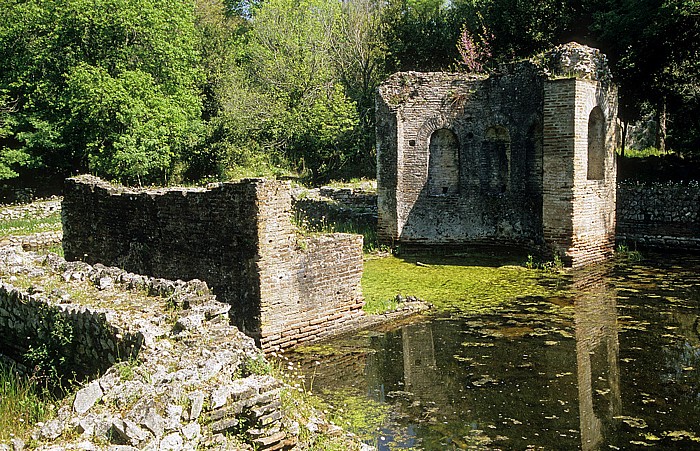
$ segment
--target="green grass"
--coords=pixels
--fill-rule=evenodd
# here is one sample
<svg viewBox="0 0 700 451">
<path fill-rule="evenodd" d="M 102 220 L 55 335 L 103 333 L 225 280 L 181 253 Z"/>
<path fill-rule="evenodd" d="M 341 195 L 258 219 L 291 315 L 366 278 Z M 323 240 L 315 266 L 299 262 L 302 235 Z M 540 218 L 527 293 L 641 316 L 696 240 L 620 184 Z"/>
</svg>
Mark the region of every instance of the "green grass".
<svg viewBox="0 0 700 451">
<path fill-rule="evenodd" d="M 0 222 L 0 238 L 12 235 L 19 236 L 28 235 L 40 232 L 55 231 L 60 231 L 62 227 L 61 220 L 61 216 L 60 212 L 56 212 L 47 217 L 38 219 L 36 218 L 25 218 L 1 221 Z"/>
<path fill-rule="evenodd" d="M 376 180 L 372 179 L 360 178 L 352 178 L 349 180 L 332 180 L 325 185 L 334 188 L 344 188 L 363 189 L 371 192 L 376 190 Z"/>
<path fill-rule="evenodd" d="M 37 422 L 46 420 L 53 414 L 55 402 L 51 397 L 37 386 L 34 380 L 28 377 L 18 375 L 13 368 L 0 363 L 0 443 L 15 438 L 19 438 L 26 441 L 32 428 Z"/>
<path fill-rule="evenodd" d="M 378 245 L 376 227 L 369 224 L 362 224 L 350 222 L 333 222 L 323 221 L 313 224 L 301 217 L 294 217 L 293 223 L 302 235 L 308 235 L 320 233 L 347 233 L 361 235 L 363 236 L 363 251 L 367 254 L 379 251 L 389 251 L 389 247 Z"/>
<path fill-rule="evenodd" d="M 660 157 L 661 156 L 672 154 L 675 152 L 669 151 L 664 152 L 654 147 L 649 147 L 642 149 L 626 148 L 625 151 L 624 156 L 628 158 L 644 158 L 654 156 Z M 618 149 L 618 153 L 620 153 L 621 149 Z"/>
<path fill-rule="evenodd" d="M 552 293 L 553 289 L 540 282 L 546 279 L 557 278 L 555 274 L 513 265 L 495 265 L 492 261 L 480 266 L 477 262 L 457 257 L 426 257 L 421 261 L 421 257 L 406 259 L 389 256 L 389 257 L 369 259 L 365 261 L 362 288 L 366 303 L 364 310 L 369 313 L 379 313 L 396 307 L 395 298 L 399 294 L 404 297 L 413 296 L 433 304 L 440 310 L 456 310 L 474 312 L 485 310 L 522 296 L 544 296 Z"/>
</svg>

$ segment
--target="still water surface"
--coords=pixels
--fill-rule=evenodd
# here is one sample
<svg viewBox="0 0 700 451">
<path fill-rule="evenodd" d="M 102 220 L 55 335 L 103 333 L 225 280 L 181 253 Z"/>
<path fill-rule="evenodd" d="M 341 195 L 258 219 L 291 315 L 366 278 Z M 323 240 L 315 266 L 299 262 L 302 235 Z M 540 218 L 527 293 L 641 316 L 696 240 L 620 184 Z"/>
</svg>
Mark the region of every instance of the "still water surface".
<svg viewBox="0 0 700 451">
<path fill-rule="evenodd" d="M 700 449 L 700 255 L 649 255 L 641 262 L 618 263 L 565 276 L 565 294 L 548 297 L 520 297 L 484 313 L 445 312 L 357 334 L 291 355 L 306 375 L 307 388 L 327 400 L 340 421 L 377 449 L 585 449 Z"/>
</svg>

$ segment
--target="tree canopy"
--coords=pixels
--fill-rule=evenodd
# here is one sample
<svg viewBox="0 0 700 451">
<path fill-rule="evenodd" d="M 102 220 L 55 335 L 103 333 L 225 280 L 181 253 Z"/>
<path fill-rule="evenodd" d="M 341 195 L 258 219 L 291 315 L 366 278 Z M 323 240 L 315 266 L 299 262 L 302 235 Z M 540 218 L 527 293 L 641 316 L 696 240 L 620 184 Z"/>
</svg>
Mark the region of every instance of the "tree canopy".
<svg viewBox="0 0 700 451">
<path fill-rule="evenodd" d="M 700 6 L 696 0 L 450 0 L 195 0 L 0 0 L 0 50 L 4 66 L 0 74 L 0 179 L 12 177 L 24 167 L 40 167 L 63 174 L 88 172 L 129 183 L 162 183 L 181 178 L 233 177 L 244 170 L 261 172 L 292 171 L 314 180 L 374 174 L 374 93 L 381 80 L 397 70 L 486 70 L 572 39 L 598 47 L 608 55 L 621 92 L 621 119 L 634 121 L 643 109 L 655 111 L 661 125 L 668 123 L 668 145 L 680 151 L 700 153 L 700 87 L 699 79 Z M 471 51 L 472 64 L 462 64 Z"/>
<path fill-rule="evenodd" d="M 201 73 L 198 62 L 192 4 L 162 0 L 28 0 L 3 0 L 0 45 L 5 66 L 0 79 L 6 107 L 11 117 L 5 122 L 3 141 L 4 155 L 22 155 L 23 161 L 61 170 L 89 171 L 126 181 L 142 180 L 163 181 L 172 173 L 176 157 L 187 148 L 192 128 L 197 127 L 201 106 L 198 89 Z"/>
</svg>

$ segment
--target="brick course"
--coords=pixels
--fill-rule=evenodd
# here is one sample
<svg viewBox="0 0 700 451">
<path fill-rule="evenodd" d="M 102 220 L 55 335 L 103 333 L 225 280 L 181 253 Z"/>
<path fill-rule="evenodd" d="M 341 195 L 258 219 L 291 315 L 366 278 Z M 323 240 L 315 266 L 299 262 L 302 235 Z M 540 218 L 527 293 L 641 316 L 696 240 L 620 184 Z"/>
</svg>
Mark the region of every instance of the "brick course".
<svg viewBox="0 0 700 451">
<path fill-rule="evenodd" d="M 577 44 L 569 44 L 543 57 L 544 63 L 525 61 L 512 64 L 487 77 L 458 73 L 396 73 L 379 88 L 377 103 L 377 148 L 378 238 L 386 244 L 450 244 L 500 243 L 538 247 L 544 245 L 571 266 L 579 266 L 604 259 L 611 254 L 614 241 L 615 206 L 615 168 L 614 151 L 617 133 L 617 113 L 616 90 L 610 82 L 604 57 L 594 50 Z M 598 125 L 602 139 L 595 148 L 601 156 L 596 180 L 588 180 L 588 132 L 591 113 L 597 106 L 604 119 Z M 454 141 L 445 136 L 456 139 L 457 154 L 448 149 Z M 450 144 L 439 149 L 438 141 Z"/>
<path fill-rule="evenodd" d="M 279 349 L 314 340 L 331 332 L 335 326 L 362 315 L 363 301 L 360 286 L 362 270 L 362 236 L 346 234 L 316 235 L 305 237 L 297 234 L 291 223 L 291 198 L 289 182 L 254 179 L 213 185 L 208 188 L 177 188 L 157 190 L 135 190 L 113 186 L 89 175 L 67 179 L 62 209 L 64 230 L 63 245 L 66 259 L 118 266 L 135 273 L 171 279 L 200 279 L 206 281 L 220 300 L 231 304 L 232 322 L 267 350 Z M 302 331 L 300 324 L 311 327 Z"/>
</svg>

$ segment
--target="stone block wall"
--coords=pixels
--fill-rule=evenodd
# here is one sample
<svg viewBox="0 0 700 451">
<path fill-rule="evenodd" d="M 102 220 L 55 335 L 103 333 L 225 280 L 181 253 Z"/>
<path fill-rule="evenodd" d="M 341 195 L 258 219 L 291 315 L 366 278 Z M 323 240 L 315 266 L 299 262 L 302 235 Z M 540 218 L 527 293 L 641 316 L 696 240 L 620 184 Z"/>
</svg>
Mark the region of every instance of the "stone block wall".
<svg viewBox="0 0 700 451">
<path fill-rule="evenodd" d="M 620 184 L 618 188 L 617 209 L 617 240 L 629 245 L 634 244 L 647 247 L 691 249 L 700 249 L 700 184 L 696 183 L 676 183 L 645 185 L 637 184 Z"/>
<path fill-rule="evenodd" d="M 334 326 L 361 314 L 362 237 L 341 234 L 303 238 L 296 232 L 291 222 L 292 207 L 289 182 L 249 180 L 233 183 L 214 184 L 208 188 L 179 188 L 139 191 L 113 186 L 93 177 L 82 176 L 67 180 L 63 202 L 64 250 L 67 259 L 119 266 L 132 272 L 173 279 L 200 279 L 206 281 L 220 300 L 230 304 L 232 322 L 268 350 L 287 347 L 331 333 Z"/>
<path fill-rule="evenodd" d="M 65 360 L 57 370 L 67 372 L 59 375 L 72 380 L 74 374 L 90 377 L 75 395 L 62 402 L 55 417 L 39 425 L 32 435 L 31 448 L 36 450 L 117 448 L 186 450 L 193 449 L 279 449 L 295 447 L 299 430 L 287 432 L 284 426 L 292 423 L 282 405 L 281 392 L 283 383 L 267 374 L 269 365 L 252 340 L 230 324 L 228 316 L 230 306 L 217 300 L 202 281 L 181 282 L 142 276 L 113 267 L 66 261 L 54 254 L 42 255 L 4 246 L 0 251 L 0 275 L 14 283 L 30 284 L 35 295 L 5 283 L 0 284 L 0 349 L 19 363 L 32 364 L 25 357 L 26 350 L 46 345 L 55 361 Z M 69 292 L 83 296 L 59 297 L 57 291 Z"/>
<path fill-rule="evenodd" d="M 143 338 L 138 334 L 133 334 L 109 322 L 105 312 L 78 305 L 51 303 L 45 296 L 29 294 L 5 283 L 0 283 L 0 348 L 5 355 L 20 363 L 32 363 L 26 357 L 30 351 L 38 352 L 59 353 L 65 359 L 60 369 L 66 372 L 65 377 L 72 378 L 74 374 L 79 380 L 105 371 L 117 361 L 126 360 L 137 354 Z M 46 358 L 57 359 L 58 355 L 47 355 Z"/>
<path fill-rule="evenodd" d="M 488 78 L 462 74 L 409 72 L 394 74 L 381 86 L 377 100 L 378 190 L 378 237 L 384 242 L 447 244 L 470 242 L 498 242 L 533 243 L 541 239 L 541 180 L 536 176 L 542 172 L 542 138 L 541 133 L 542 79 L 533 65 L 523 63 Z"/>
</svg>

